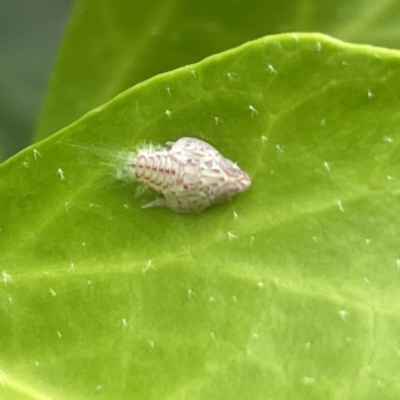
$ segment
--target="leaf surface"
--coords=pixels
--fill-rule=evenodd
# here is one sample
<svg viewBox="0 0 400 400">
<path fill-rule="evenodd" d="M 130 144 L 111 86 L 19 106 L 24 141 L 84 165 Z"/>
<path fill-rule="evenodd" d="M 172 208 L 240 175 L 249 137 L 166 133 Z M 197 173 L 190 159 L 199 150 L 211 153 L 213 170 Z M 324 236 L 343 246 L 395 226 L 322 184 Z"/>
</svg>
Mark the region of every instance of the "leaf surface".
<svg viewBox="0 0 400 400">
<path fill-rule="evenodd" d="M 56 134 L 4 162 L 0 168 L 0 227 L 2 284 L 0 288 L 1 395 L 11 399 L 216 399 L 391 399 L 400 397 L 399 220 L 400 52 L 342 43 L 325 36 L 313 34 L 288 34 L 264 38 L 139 84 Z M 132 151 L 145 142 L 162 143 L 190 135 L 208 141 L 252 176 L 253 184 L 249 191 L 197 215 L 181 215 L 164 208 L 142 209 L 152 194 L 135 197 L 133 185 L 120 185 L 112 179 L 119 150 Z"/>
</svg>

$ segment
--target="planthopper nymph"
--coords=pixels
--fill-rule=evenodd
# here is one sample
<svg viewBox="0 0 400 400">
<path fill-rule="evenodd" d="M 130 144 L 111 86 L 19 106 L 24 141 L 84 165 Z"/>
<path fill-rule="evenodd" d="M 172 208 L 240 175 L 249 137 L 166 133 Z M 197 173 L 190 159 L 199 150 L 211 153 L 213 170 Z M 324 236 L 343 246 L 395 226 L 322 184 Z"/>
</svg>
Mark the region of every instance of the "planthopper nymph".
<svg viewBox="0 0 400 400">
<path fill-rule="evenodd" d="M 124 173 L 125 177 L 139 181 L 161 193 L 163 197 L 158 198 L 142 207 L 165 206 L 175 211 L 184 213 L 193 212 L 199 212 L 212 205 L 229 199 L 236 194 L 249 188 L 251 181 L 249 175 L 244 172 L 233 162 L 221 155 L 219 151 L 204 141 L 189 137 L 184 137 L 174 142 L 169 142 L 163 147 L 157 149 L 150 147 L 139 149 L 134 155 L 130 154 Z"/>
</svg>

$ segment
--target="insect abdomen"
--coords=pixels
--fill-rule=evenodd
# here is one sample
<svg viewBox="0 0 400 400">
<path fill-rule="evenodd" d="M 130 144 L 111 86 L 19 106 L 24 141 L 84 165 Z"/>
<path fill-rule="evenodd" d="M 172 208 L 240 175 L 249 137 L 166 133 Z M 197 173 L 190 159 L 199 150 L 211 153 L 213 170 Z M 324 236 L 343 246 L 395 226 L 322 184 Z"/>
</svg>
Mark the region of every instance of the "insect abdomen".
<svg viewBox="0 0 400 400">
<path fill-rule="evenodd" d="M 169 150 L 160 150 L 162 151 L 150 152 L 144 151 L 139 153 L 136 160 L 135 170 L 134 171 L 136 179 L 150 186 L 156 190 L 162 191 L 175 184 L 178 178 L 178 172 L 179 168 L 178 164 L 169 154 Z"/>
</svg>

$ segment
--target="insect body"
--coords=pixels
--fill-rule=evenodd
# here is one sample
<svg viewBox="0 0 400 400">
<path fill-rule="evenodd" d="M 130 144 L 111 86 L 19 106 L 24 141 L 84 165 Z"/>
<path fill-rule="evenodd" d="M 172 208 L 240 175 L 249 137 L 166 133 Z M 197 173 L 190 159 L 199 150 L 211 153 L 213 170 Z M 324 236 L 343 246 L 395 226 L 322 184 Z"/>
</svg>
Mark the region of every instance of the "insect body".
<svg viewBox="0 0 400 400">
<path fill-rule="evenodd" d="M 160 198 L 148 203 L 143 207 L 164 206 L 178 212 L 199 212 L 213 204 L 227 200 L 237 193 L 246 190 L 251 184 L 250 177 L 234 163 L 221 155 L 214 147 L 199 139 L 184 137 L 175 142 L 169 142 L 166 147 L 158 150 L 150 149 L 140 149 L 129 165 L 131 172 L 137 180 L 142 182 L 163 194 L 165 198 Z"/>
</svg>

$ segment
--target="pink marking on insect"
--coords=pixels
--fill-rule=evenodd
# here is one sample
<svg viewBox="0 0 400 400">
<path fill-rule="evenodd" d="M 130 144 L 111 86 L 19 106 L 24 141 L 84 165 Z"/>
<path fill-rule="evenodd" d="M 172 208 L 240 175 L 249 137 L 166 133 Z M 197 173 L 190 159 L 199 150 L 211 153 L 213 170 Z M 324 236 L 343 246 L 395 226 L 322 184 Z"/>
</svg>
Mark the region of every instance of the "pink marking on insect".
<svg viewBox="0 0 400 400">
<path fill-rule="evenodd" d="M 163 194 L 165 198 L 158 198 L 142 207 L 165 206 L 177 212 L 200 212 L 215 203 L 223 202 L 238 193 L 248 189 L 251 183 L 251 178 L 234 163 L 220 154 L 216 149 L 204 141 L 195 138 L 185 137 L 175 142 L 168 142 L 167 147 L 156 150 L 152 148 L 144 148 L 138 151 L 137 155 L 131 161 L 129 165 L 136 180 L 142 182 Z"/>
</svg>

